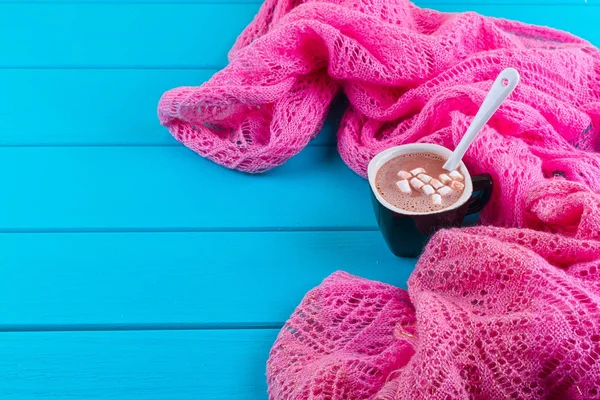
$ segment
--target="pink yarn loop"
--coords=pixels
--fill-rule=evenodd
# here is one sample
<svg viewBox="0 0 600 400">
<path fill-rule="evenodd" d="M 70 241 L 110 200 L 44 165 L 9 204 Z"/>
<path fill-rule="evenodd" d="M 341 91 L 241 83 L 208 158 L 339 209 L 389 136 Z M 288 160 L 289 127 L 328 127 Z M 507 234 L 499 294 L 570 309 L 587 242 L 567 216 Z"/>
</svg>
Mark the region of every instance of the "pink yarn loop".
<svg viewBox="0 0 600 400">
<path fill-rule="evenodd" d="M 319 131 L 331 101 L 341 89 L 350 101 L 338 131 L 338 149 L 344 161 L 363 177 L 369 160 L 378 152 L 395 145 L 417 142 L 437 143 L 452 149 L 458 142 L 495 77 L 507 66 L 518 69 L 522 82 L 486 126 L 464 158 L 472 173 L 490 172 L 495 183 L 493 197 L 481 217 L 487 227 L 440 231 L 432 238 L 410 278 L 408 291 L 337 272 L 308 294 L 284 326 L 270 354 L 267 373 L 271 400 L 422 399 L 600 399 L 600 158 L 598 154 L 600 123 L 600 51 L 583 40 L 560 31 L 468 13 L 449 14 L 419 8 L 404 0 L 338 0 L 322 1 L 267 0 L 230 52 L 230 64 L 202 86 L 173 89 L 165 94 L 159 103 L 159 119 L 178 140 L 201 155 L 227 167 L 249 172 L 262 172 L 281 164 L 302 150 Z"/>
</svg>

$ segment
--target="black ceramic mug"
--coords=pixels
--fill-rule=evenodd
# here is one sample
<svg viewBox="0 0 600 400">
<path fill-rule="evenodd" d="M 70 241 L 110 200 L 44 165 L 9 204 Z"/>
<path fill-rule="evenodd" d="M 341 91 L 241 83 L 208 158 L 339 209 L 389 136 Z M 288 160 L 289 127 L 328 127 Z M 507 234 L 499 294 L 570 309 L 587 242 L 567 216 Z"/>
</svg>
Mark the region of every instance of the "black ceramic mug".
<svg viewBox="0 0 600 400">
<path fill-rule="evenodd" d="M 376 174 L 384 163 L 398 156 L 415 153 L 431 153 L 439 155 L 448 160 L 453 151 L 441 146 L 431 144 L 408 144 L 387 149 L 375 156 L 368 165 L 368 178 L 371 189 L 374 210 L 378 225 L 389 248 L 398 257 L 415 257 L 419 256 L 430 237 L 439 229 L 462 226 L 465 216 L 480 212 L 490 199 L 493 185 L 490 174 L 477 175 L 472 177 L 462 161 L 458 168 L 464 178 L 464 191 L 460 199 L 450 207 L 438 211 L 428 212 L 414 212 L 397 208 L 383 198 L 376 187 Z"/>
</svg>

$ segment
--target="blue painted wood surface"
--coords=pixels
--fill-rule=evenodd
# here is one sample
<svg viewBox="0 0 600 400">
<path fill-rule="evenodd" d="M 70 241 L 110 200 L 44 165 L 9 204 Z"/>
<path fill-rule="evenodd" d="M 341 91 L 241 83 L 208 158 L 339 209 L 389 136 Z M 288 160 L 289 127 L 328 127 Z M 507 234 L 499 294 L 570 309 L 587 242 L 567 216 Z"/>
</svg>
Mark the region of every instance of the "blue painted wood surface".
<svg viewBox="0 0 600 400">
<path fill-rule="evenodd" d="M 371 214 L 367 183 L 344 166 L 335 149 L 335 130 L 339 109 L 330 117 L 321 135 L 287 164 L 263 176 L 251 176 L 220 168 L 179 145 L 159 124 L 155 114 L 159 96 L 170 87 L 200 84 L 226 64 L 229 47 L 260 6 L 258 0 L 50 0 L 42 1 L 0 1 L 0 37 L 4 38 L 0 66 L 0 163 L 2 190 L 0 205 L 0 399 L 265 399 L 265 359 L 281 325 L 308 290 L 338 269 L 404 287 L 415 260 L 394 258 L 386 249 Z M 472 11 L 568 30 L 600 45 L 600 34 L 595 27 L 600 11 L 597 1 L 553 0 L 429 0 L 417 4 L 446 11 Z"/>
<path fill-rule="evenodd" d="M 264 369 L 269 349 L 277 334 L 277 329 L 258 330 L 102 331 L 2 333 L 0 343 L 0 369 L 2 376 L 0 387 L 1 398 L 6 400 L 71 399 L 166 400 L 230 399 L 243 400 L 266 399 Z"/>
</svg>

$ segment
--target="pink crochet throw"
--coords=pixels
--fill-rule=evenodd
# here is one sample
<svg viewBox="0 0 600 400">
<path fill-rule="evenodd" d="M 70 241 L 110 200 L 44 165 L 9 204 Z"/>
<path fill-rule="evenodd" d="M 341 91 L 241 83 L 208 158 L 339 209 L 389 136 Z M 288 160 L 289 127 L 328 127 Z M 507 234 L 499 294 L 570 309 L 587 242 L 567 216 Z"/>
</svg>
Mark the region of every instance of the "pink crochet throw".
<svg viewBox="0 0 600 400">
<path fill-rule="evenodd" d="M 158 107 L 160 121 L 183 145 L 226 167 L 253 173 L 267 171 L 300 152 L 320 130 L 333 98 L 342 91 L 349 103 L 338 132 L 338 152 L 350 168 L 365 177 L 367 164 L 375 154 L 392 146 L 416 142 L 436 143 L 454 149 L 497 75 L 507 66 L 518 69 L 522 82 L 492 118 L 463 159 L 472 173 L 490 172 L 495 183 L 494 196 L 480 218 L 484 226 L 439 231 L 428 244 L 408 282 L 408 291 L 338 271 L 308 293 L 280 332 L 268 359 L 267 375 L 270 400 L 429 399 L 600 399 L 600 154 L 600 51 L 584 40 L 556 30 L 468 13 L 450 14 L 419 8 L 405 0 L 267 0 L 231 50 L 229 65 L 201 86 L 176 88 L 165 93 Z"/>
</svg>

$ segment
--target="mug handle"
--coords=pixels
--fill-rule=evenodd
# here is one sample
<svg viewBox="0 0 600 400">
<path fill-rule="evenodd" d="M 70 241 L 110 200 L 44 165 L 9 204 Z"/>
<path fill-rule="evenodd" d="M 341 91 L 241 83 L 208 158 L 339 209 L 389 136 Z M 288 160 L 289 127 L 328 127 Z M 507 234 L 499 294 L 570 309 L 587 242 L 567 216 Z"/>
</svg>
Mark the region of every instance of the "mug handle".
<svg viewBox="0 0 600 400">
<path fill-rule="evenodd" d="M 471 177 L 473 189 L 473 193 L 478 192 L 471 199 L 467 211 L 467 215 L 480 212 L 485 206 L 489 201 L 491 197 L 493 186 L 493 181 L 491 175 L 486 173 L 486 174 L 475 175 Z"/>
</svg>

